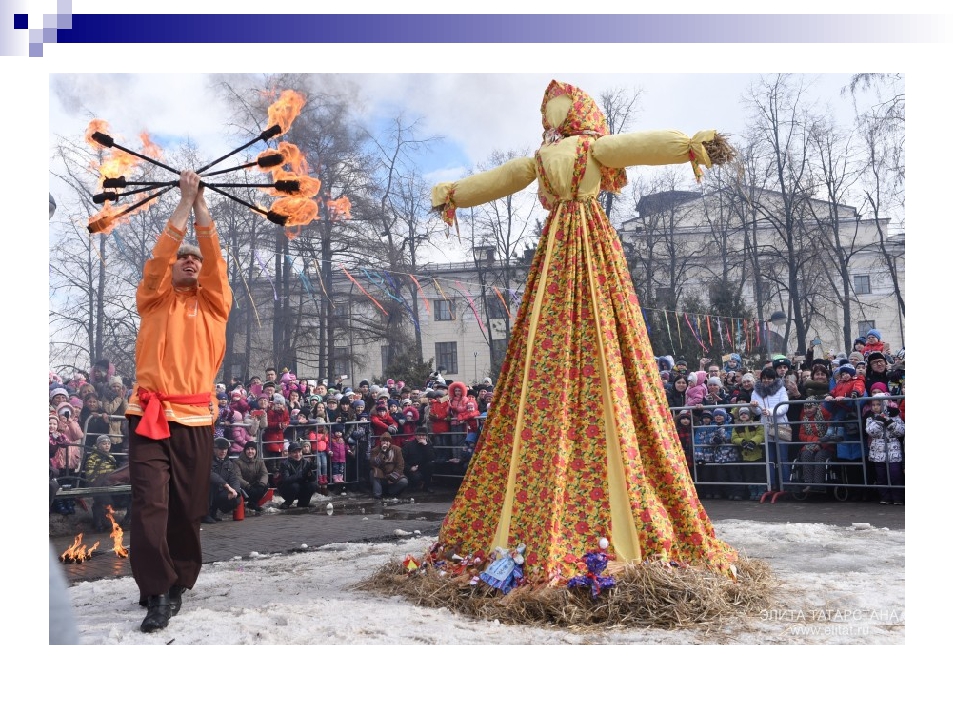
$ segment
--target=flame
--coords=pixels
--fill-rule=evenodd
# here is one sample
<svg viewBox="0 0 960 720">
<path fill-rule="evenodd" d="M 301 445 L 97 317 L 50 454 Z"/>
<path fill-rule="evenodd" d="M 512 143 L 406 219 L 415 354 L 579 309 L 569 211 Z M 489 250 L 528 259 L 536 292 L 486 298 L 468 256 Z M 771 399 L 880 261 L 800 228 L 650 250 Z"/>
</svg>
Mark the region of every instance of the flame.
<svg viewBox="0 0 960 720">
<path fill-rule="evenodd" d="M 290 171 L 297 174 L 304 175 L 309 173 L 309 167 L 306 158 L 296 145 L 285 141 L 278 142 L 278 150 L 284 157 L 284 163 L 279 167 L 273 170 L 274 173 L 280 171 L 283 166 L 289 166 Z"/>
<path fill-rule="evenodd" d="M 268 127 L 275 124 L 279 124 L 283 133 L 288 132 L 291 124 L 305 105 L 306 99 L 303 95 L 292 90 L 284 90 L 279 97 L 268 109 Z"/>
<path fill-rule="evenodd" d="M 123 530 L 116 522 L 114 518 L 112 506 L 108 505 L 106 508 L 106 513 L 107 519 L 112 523 L 112 530 L 109 537 L 114 541 L 113 549 L 117 557 L 124 558 L 129 557 L 129 550 L 123 546 L 122 542 L 123 538 Z"/>
<path fill-rule="evenodd" d="M 148 133 L 145 131 L 139 135 L 142 145 L 142 154 L 155 159 L 161 160 L 163 156 L 163 152 L 161 147 L 152 142 Z"/>
<path fill-rule="evenodd" d="M 61 562 L 67 562 L 80 563 L 90 559 L 94 550 L 98 549 L 99 541 L 88 549 L 86 545 L 82 543 L 83 534 L 81 533 L 76 536 L 74 541 L 60 556 Z"/>
<path fill-rule="evenodd" d="M 347 220 L 351 219 L 351 202 L 347 196 L 342 196 L 335 200 L 327 200 L 326 204 L 332 220 Z"/>
<path fill-rule="evenodd" d="M 111 135 L 107 121 L 94 118 L 96 119 L 91 120 L 85 134 L 85 138 L 88 144 L 97 149 L 103 147 L 96 141 L 92 137 L 96 131 L 107 135 Z"/>
<path fill-rule="evenodd" d="M 275 201 L 269 210 L 287 217 L 285 225 L 287 227 L 302 225 L 306 225 L 313 221 L 319 215 L 319 208 L 317 203 L 311 199 L 299 197 L 288 197 L 284 196 Z"/>
</svg>

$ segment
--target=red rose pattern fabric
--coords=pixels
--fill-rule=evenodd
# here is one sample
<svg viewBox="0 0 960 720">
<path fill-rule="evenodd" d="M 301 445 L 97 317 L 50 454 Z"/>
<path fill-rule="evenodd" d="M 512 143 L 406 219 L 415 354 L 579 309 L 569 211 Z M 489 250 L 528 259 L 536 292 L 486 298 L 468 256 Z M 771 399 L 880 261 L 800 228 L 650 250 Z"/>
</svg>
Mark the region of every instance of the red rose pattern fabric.
<svg viewBox="0 0 960 720">
<path fill-rule="evenodd" d="M 559 202 L 552 208 L 536 251 L 497 387 L 497 395 L 463 483 L 441 527 L 440 542 L 459 544 L 461 554 L 491 550 L 498 538 L 511 546 L 526 543 L 525 575 L 534 581 L 578 575 L 577 562 L 604 537 L 611 539 L 613 517 L 628 517 L 637 541 L 634 548 L 610 546 L 616 560 L 657 560 L 700 565 L 727 572 L 737 553 L 718 538 L 696 494 L 666 400 L 619 239 L 595 197 Z M 587 153 L 590 141 L 580 142 L 580 152 Z"/>
</svg>

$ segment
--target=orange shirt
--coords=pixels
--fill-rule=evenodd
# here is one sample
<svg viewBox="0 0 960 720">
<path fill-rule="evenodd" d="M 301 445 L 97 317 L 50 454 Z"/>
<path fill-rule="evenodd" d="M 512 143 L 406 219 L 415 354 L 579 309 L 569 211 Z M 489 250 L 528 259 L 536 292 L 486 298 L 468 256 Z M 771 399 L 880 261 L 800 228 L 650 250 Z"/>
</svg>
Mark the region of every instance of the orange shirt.
<svg viewBox="0 0 960 720">
<path fill-rule="evenodd" d="M 135 352 L 136 382 L 126 411 L 126 415 L 143 415 L 137 393 L 140 388 L 173 396 L 209 393 L 211 398 L 209 407 L 161 401 L 166 420 L 192 426 L 212 425 L 216 415 L 215 380 L 225 355 L 227 321 L 232 301 L 232 293 L 227 278 L 226 263 L 221 252 L 215 226 L 195 226 L 198 245 L 204 258 L 196 287 L 188 290 L 175 290 L 172 284 L 172 267 L 176 259 L 176 253 L 185 234 L 168 223 L 158 239 L 151 258 L 145 263 L 143 277 L 137 289 L 136 300 L 140 323 Z"/>
</svg>

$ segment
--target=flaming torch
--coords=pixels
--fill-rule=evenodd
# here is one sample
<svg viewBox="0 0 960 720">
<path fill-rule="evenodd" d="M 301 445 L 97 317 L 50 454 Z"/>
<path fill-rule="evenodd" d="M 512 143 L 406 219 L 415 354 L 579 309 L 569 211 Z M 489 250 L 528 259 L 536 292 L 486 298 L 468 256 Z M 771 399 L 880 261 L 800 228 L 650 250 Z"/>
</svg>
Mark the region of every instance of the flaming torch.
<svg viewBox="0 0 960 720">
<path fill-rule="evenodd" d="M 303 155 L 296 146 L 288 142 L 279 142 L 276 150 L 270 149 L 260 153 L 256 160 L 218 171 L 207 172 L 214 166 L 254 144 L 286 133 L 307 102 L 304 96 L 292 90 L 284 90 L 268 109 L 267 129 L 245 144 L 205 165 L 197 171 L 207 178 L 233 171 L 251 168 L 270 172 L 274 178 L 272 183 L 219 183 L 203 180 L 203 186 L 262 215 L 272 222 L 287 228 L 307 225 L 319 215 L 319 204 L 311 199 L 320 193 L 321 181 L 308 175 L 309 169 Z M 178 184 L 178 180 L 162 182 L 132 182 L 126 176 L 144 160 L 180 176 L 180 172 L 159 160 L 159 148 L 142 135 L 143 151 L 137 152 L 118 143 L 110 134 L 106 121 L 93 120 L 87 130 L 87 141 L 111 151 L 101 165 L 99 187 L 103 191 L 93 195 L 94 202 L 105 205 L 102 210 L 89 218 L 88 229 L 90 233 L 107 233 L 134 212 L 144 209 Z M 281 196 L 268 209 L 234 196 L 226 188 L 261 188 L 269 194 Z M 333 202 L 327 201 L 333 217 L 349 219 L 349 201 L 345 197 Z M 128 196 L 142 196 L 131 205 L 120 207 L 113 204 Z"/>
</svg>

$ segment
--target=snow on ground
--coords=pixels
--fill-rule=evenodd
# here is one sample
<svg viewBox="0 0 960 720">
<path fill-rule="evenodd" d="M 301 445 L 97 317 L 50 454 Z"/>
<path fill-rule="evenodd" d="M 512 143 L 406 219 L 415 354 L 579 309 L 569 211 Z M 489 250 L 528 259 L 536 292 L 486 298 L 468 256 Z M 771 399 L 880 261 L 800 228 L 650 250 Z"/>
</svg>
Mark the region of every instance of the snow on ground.
<svg viewBox="0 0 960 720">
<path fill-rule="evenodd" d="M 183 608 L 166 629 L 148 635 L 138 628 L 145 611 L 137 605 L 138 592 L 132 577 L 76 584 L 68 589 L 82 645 L 690 645 L 713 644 L 764 645 L 905 644 L 905 532 L 882 528 L 812 524 L 774 524 L 732 520 L 715 522 L 717 534 L 747 556 L 768 561 L 783 586 L 773 607 L 757 615 L 728 622 L 720 631 L 648 629 L 578 633 L 567 630 L 508 625 L 470 619 L 443 609 L 420 608 L 399 597 L 389 598 L 349 589 L 355 582 L 366 577 L 391 558 L 422 554 L 432 539 L 419 537 L 381 544 L 332 544 L 313 551 L 279 555 L 253 555 L 204 566 L 194 590 L 185 594 Z"/>
</svg>

